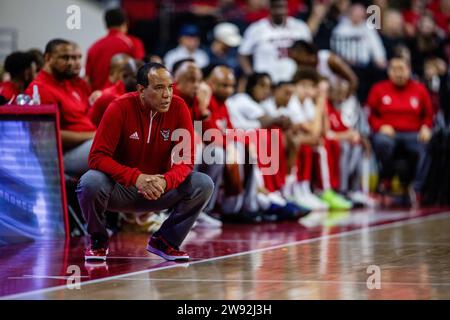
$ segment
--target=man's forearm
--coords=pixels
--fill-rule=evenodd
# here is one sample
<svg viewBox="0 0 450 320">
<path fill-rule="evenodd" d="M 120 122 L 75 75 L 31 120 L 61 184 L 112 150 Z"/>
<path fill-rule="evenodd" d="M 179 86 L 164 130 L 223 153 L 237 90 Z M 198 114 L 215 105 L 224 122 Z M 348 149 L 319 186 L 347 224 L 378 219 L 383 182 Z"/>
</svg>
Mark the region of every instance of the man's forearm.
<svg viewBox="0 0 450 320">
<path fill-rule="evenodd" d="M 243 70 L 245 75 L 249 75 L 253 73 L 253 70 L 251 65 L 249 56 L 239 55 L 239 62 L 241 66 L 242 70 Z"/>
<path fill-rule="evenodd" d="M 78 132 L 65 130 L 61 130 L 61 135 L 62 143 L 64 148 L 68 148 L 75 147 L 82 143 L 86 141 L 94 138 L 95 132 L 96 131 L 84 132 Z"/>
</svg>

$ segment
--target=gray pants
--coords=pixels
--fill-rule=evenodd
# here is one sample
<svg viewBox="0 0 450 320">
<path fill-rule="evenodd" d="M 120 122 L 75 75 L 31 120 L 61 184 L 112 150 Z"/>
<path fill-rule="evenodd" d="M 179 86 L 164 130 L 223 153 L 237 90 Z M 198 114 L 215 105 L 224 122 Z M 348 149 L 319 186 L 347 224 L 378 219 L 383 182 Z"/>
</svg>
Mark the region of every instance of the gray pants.
<svg viewBox="0 0 450 320">
<path fill-rule="evenodd" d="M 211 156 L 216 160 L 215 163 L 207 164 L 203 160 L 201 164 L 197 164 L 194 168 L 195 171 L 201 172 L 207 174 L 212 180 L 214 184 L 214 189 L 211 197 L 207 205 L 204 210 L 204 212 L 209 213 L 213 210 L 217 200 L 218 195 L 223 178 L 224 167 L 225 161 L 225 150 L 221 147 L 214 147 L 211 152 Z M 202 156 L 200 153 L 199 157 Z"/>
<path fill-rule="evenodd" d="M 81 144 L 74 148 L 64 153 L 64 171 L 68 174 L 75 177 L 79 177 L 89 170 L 88 163 L 88 159 L 89 153 L 94 139 L 90 139 Z"/>
<path fill-rule="evenodd" d="M 362 171 L 363 149 L 362 145 L 355 145 L 348 142 L 341 142 L 340 145 L 340 191 L 345 193 L 351 191 L 361 191 L 362 189 L 361 178 L 362 180 Z"/>
<path fill-rule="evenodd" d="M 102 172 L 95 170 L 90 170 L 81 177 L 76 191 L 82 212 L 87 222 L 89 236 L 106 243 L 108 239 L 104 211 L 139 213 L 167 209 L 173 210 L 160 228 L 154 235 L 162 235 L 172 246 L 179 247 L 187 235 L 200 213 L 206 205 L 210 198 L 214 187 L 212 180 L 205 174 L 197 172 L 193 172 L 175 189 L 169 191 L 156 200 L 148 200 L 142 196 L 134 186 L 128 188 L 118 183 Z"/>
</svg>

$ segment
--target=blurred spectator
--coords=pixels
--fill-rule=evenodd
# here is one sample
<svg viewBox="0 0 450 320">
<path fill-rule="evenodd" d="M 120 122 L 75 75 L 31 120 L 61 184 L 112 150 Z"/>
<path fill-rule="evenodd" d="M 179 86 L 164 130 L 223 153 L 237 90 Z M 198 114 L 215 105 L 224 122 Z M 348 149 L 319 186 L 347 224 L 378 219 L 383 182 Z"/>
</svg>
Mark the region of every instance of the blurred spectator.
<svg viewBox="0 0 450 320">
<path fill-rule="evenodd" d="M 89 116 L 93 123 L 98 127 L 102 118 L 110 103 L 114 100 L 127 92 L 131 92 L 136 90 L 136 74 L 138 67 L 135 61 L 129 56 L 125 54 L 117 54 L 112 57 L 110 65 L 109 80 L 112 85 L 102 91 L 100 97 L 96 99 L 89 111 Z"/>
<path fill-rule="evenodd" d="M 198 66 L 202 68 L 208 65 L 209 61 L 208 55 L 200 48 L 200 44 L 199 29 L 194 25 L 183 25 L 179 33 L 178 47 L 168 51 L 164 57 L 164 61 L 167 68 L 172 71 L 174 63 L 180 60 L 187 58 L 193 58 Z"/>
<path fill-rule="evenodd" d="M 45 63 L 43 68 L 27 88 L 26 93 L 31 96 L 33 92 L 33 86 L 37 85 L 39 91 L 40 99 L 42 104 L 52 104 L 58 106 L 60 114 L 61 136 L 64 154 L 64 164 L 65 172 L 72 175 L 79 176 L 88 170 L 88 156 L 96 128 L 88 116 L 88 103 L 81 97 L 72 81 L 74 74 L 74 66 L 75 60 L 73 43 L 62 39 L 53 39 L 46 45 L 45 54 Z"/>
<path fill-rule="evenodd" d="M 81 77 L 82 69 L 82 51 L 80 47 L 77 43 L 72 43 L 73 49 L 73 55 L 74 63 L 70 66 L 72 67 L 70 71 L 71 77 L 70 75 L 70 80 L 73 86 L 84 103 L 89 103 L 89 98 L 91 94 L 91 89 L 88 83 Z"/>
<path fill-rule="evenodd" d="M 42 68 L 44 64 L 44 56 L 41 50 L 36 48 L 33 48 L 27 51 L 33 55 L 35 63 L 36 63 L 36 73 L 38 73 Z"/>
<path fill-rule="evenodd" d="M 213 31 L 214 39 L 210 46 L 206 51 L 209 57 L 209 63 L 212 65 L 226 65 L 233 69 L 235 73 L 235 75 L 239 77 L 240 69 L 238 58 L 237 47 L 240 45 L 242 38 L 239 33 L 239 30 L 236 25 L 229 23 L 225 22 L 217 25 L 216 26 Z"/>
<path fill-rule="evenodd" d="M 111 84 L 108 82 L 109 66 L 112 56 L 119 53 L 124 53 L 129 55 L 134 58 L 141 60 L 145 54 L 142 42 L 138 39 L 127 35 L 128 30 L 127 19 L 124 12 L 120 9 L 110 9 L 105 14 L 105 21 L 108 31 L 108 35 L 102 38 L 93 44 L 88 51 L 86 67 L 86 76 L 93 90 L 99 90 Z"/>
<path fill-rule="evenodd" d="M 190 111 L 191 115 L 193 121 L 200 121 L 208 119 L 211 114 L 208 108 L 212 93 L 210 88 L 203 80 L 201 71 L 193 61 L 186 59 L 178 65 L 174 73 L 174 77 L 176 84 L 173 94 L 178 95 L 184 99 Z M 225 158 L 223 146 L 216 146 L 209 149 L 207 153 L 215 159 L 213 163 L 205 161 L 202 151 L 203 151 L 201 138 L 197 136 L 199 132 L 194 132 L 196 144 L 196 163 L 193 170 L 208 174 L 214 183 L 214 189 L 210 200 L 197 219 L 197 225 L 209 228 L 220 228 L 223 222 L 209 215 L 213 212 L 222 182 Z"/>
<path fill-rule="evenodd" d="M 402 14 L 398 11 L 394 10 L 388 10 L 384 12 L 382 20 L 381 37 L 384 46 L 386 50 L 387 59 L 391 58 L 395 55 L 395 51 L 399 46 L 406 45 L 405 28 L 404 22 Z"/>
<path fill-rule="evenodd" d="M 434 114 L 436 115 L 441 108 L 441 101 L 440 99 L 442 90 L 445 86 L 445 78 L 448 71 L 446 63 L 442 59 L 436 58 L 431 58 L 424 61 L 424 75 L 423 80 L 430 93 L 432 101 Z M 442 101 L 444 104 L 449 102 Z"/>
<path fill-rule="evenodd" d="M 425 87 L 420 83 L 411 79 L 411 67 L 408 61 L 403 58 L 394 57 L 390 61 L 388 71 L 389 78 L 374 85 L 370 92 L 367 102 L 370 111 L 369 123 L 373 132 L 372 143 L 380 167 L 380 178 L 379 191 L 383 192 L 389 188 L 389 182 L 393 174 L 392 170 L 395 152 L 397 148 L 402 148 L 403 152 L 407 154 L 409 158 L 417 159 L 416 172 L 412 189 L 418 194 L 421 190 L 427 173 L 426 146 L 431 137 L 431 130 L 433 123 L 433 111 L 430 97 Z M 412 198 L 413 203 L 418 199 Z"/>
<path fill-rule="evenodd" d="M 358 98 L 362 101 L 366 100 L 367 93 L 372 84 L 380 79 L 386 65 L 386 52 L 377 30 L 368 27 L 366 23 L 366 11 L 363 5 L 356 3 L 351 6 L 347 17 L 343 17 L 332 33 L 331 44 L 331 49 L 344 59 L 352 68 L 360 80 L 360 84 L 357 93 Z"/>
<path fill-rule="evenodd" d="M 430 14 L 425 14 L 420 19 L 417 26 L 417 31 L 414 38 L 410 39 L 409 44 L 412 60 L 413 72 L 421 77 L 423 76 L 424 60 L 437 57 L 446 60 L 446 56 L 444 50 L 444 42 L 437 33 L 436 24 L 433 18 Z"/>
<path fill-rule="evenodd" d="M 0 95 L 7 101 L 13 101 L 17 95 L 23 93 L 28 86 L 35 77 L 36 75 L 36 66 L 35 59 L 33 55 L 25 52 L 17 51 L 7 56 L 5 60 L 4 67 L 5 71 L 9 73 L 10 81 L 0 82 Z"/>
<path fill-rule="evenodd" d="M 364 6 L 360 4 L 355 4 L 350 7 L 350 11 L 348 16 L 343 18 L 333 31 L 331 48 L 353 66 L 366 67 L 372 62 L 379 68 L 386 68 L 386 53 L 380 37 L 376 30 L 369 28 L 366 23 L 366 11 Z"/>
<path fill-rule="evenodd" d="M 314 42 L 319 49 L 330 49 L 330 43 L 332 32 L 339 22 L 342 16 L 347 12 L 351 2 L 350 0 L 336 0 L 334 1 L 330 1 L 328 11 L 327 9 L 326 14 L 321 20 L 314 37 Z M 316 2 L 312 2 L 314 7 L 316 4 Z M 313 7 L 313 10 L 318 10 L 316 9 Z"/>
<path fill-rule="evenodd" d="M 439 30 L 440 35 L 443 37 L 450 34 L 450 28 L 449 30 L 450 22 L 450 0 L 431 0 L 428 5 L 428 9 L 432 12 L 433 18 Z"/>
<path fill-rule="evenodd" d="M 410 8 L 402 12 L 404 18 L 405 24 L 405 28 L 406 36 L 410 38 L 414 38 L 416 31 L 416 27 L 420 18 L 425 12 L 425 10 L 426 2 L 422 0 L 411 0 L 410 3 Z"/>
<path fill-rule="evenodd" d="M 259 20 L 248 27 L 244 34 L 243 40 L 239 50 L 241 67 L 246 75 L 250 75 L 254 72 L 268 72 L 274 83 L 291 80 L 296 68 L 295 64 L 288 56 L 288 48 L 297 40 L 303 39 L 311 42 L 311 33 L 307 25 L 302 21 L 288 16 L 287 4 L 286 0 L 270 0 L 270 17 Z M 254 60 L 251 64 L 251 56 Z"/>
<path fill-rule="evenodd" d="M 289 50 L 289 56 L 296 62 L 299 69 L 306 67 L 315 68 L 321 76 L 327 78 L 332 86 L 336 85 L 341 79 L 341 78 L 348 81 L 350 85 L 350 90 L 349 94 L 354 94 L 358 86 L 358 79 L 355 74 L 346 62 L 345 62 L 338 56 L 329 50 L 324 49 L 318 51 L 315 45 L 302 40 L 297 40 Z"/>
</svg>

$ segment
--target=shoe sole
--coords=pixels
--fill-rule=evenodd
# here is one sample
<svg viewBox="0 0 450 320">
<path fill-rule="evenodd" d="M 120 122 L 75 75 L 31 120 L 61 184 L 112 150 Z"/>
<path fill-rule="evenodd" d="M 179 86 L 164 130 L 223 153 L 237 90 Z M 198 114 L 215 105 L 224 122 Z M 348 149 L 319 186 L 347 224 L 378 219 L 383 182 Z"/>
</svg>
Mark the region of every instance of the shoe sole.
<svg viewBox="0 0 450 320">
<path fill-rule="evenodd" d="M 108 253 L 109 253 L 109 249 L 108 249 L 105 256 L 86 256 L 85 254 L 85 261 L 92 260 L 97 260 L 106 261 Z"/>
<path fill-rule="evenodd" d="M 147 247 L 147 251 L 154 254 L 159 256 L 169 261 L 186 261 L 190 259 L 190 257 L 188 256 L 181 257 L 175 256 L 177 257 L 168 255 L 161 251 L 152 247 L 153 246 L 148 245 Z"/>
</svg>

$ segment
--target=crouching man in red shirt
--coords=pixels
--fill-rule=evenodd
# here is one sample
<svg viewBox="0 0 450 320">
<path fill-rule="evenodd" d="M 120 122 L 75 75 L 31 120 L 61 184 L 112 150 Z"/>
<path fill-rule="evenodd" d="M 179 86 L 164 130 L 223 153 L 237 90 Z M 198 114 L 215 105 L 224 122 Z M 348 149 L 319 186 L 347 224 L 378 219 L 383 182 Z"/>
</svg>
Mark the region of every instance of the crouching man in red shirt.
<svg viewBox="0 0 450 320">
<path fill-rule="evenodd" d="M 80 179 L 77 191 L 80 206 L 88 225 L 88 232 L 91 237 L 91 247 L 86 250 L 85 259 L 98 259 L 105 260 L 108 253 L 108 235 L 105 225 L 104 211 L 134 212 L 139 213 L 169 209 L 173 211 L 158 231 L 149 239 L 147 250 L 168 260 L 188 260 L 190 255 L 178 249 L 199 215 L 208 202 L 214 188 L 212 180 L 204 173 L 192 172 L 194 161 L 193 125 L 189 111 L 184 101 L 179 97 L 173 95 L 173 83 L 171 75 L 163 65 L 149 62 L 140 68 L 137 75 L 137 92 L 128 93 L 113 101 L 106 111 L 95 136 L 89 158 L 89 171 Z M 182 137 L 184 147 L 181 161 L 173 160 L 178 156 L 175 151 L 179 145 L 171 137 L 176 129 L 183 129 L 188 137 Z"/>
<path fill-rule="evenodd" d="M 411 67 L 408 61 L 401 57 L 395 57 L 390 60 L 388 71 L 389 79 L 375 84 L 369 94 L 367 104 L 370 110 L 369 123 L 373 132 L 372 143 L 377 159 L 381 168 L 380 177 L 381 183 L 379 187 L 380 192 L 389 187 L 387 182 L 392 176 L 392 168 L 395 151 L 399 148 L 410 157 L 417 159 L 415 176 L 412 187 L 409 191 L 412 196 L 412 205 L 417 205 L 420 198 L 420 192 L 427 174 L 429 163 L 427 156 L 427 144 L 432 135 L 433 115 L 431 100 L 426 88 L 420 83 L 411 79 Z"/>
</svg>

